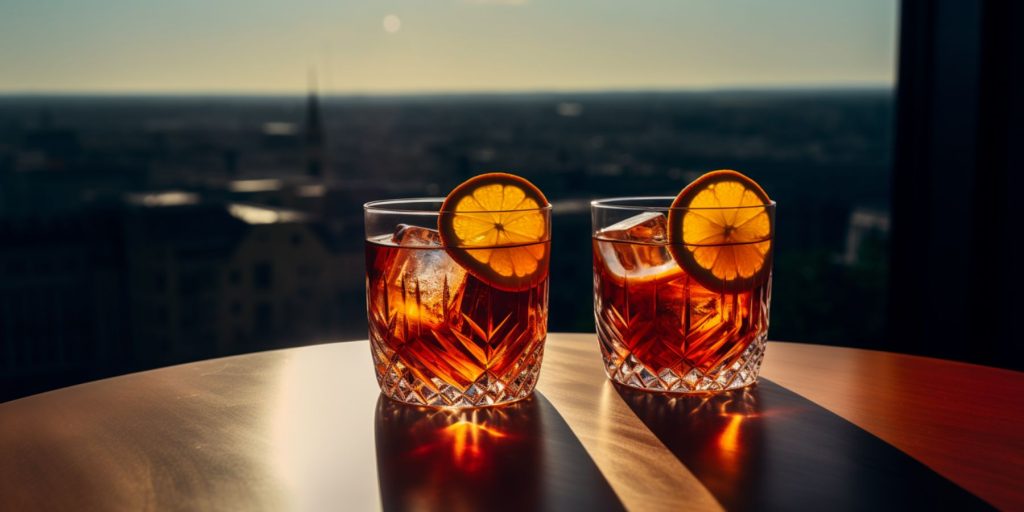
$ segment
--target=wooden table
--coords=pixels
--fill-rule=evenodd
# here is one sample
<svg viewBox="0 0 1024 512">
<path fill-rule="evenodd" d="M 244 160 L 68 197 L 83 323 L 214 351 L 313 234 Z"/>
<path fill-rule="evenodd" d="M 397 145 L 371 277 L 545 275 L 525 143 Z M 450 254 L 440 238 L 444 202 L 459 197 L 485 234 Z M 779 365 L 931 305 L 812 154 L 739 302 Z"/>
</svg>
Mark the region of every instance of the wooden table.
<svg viewBox="0 0 1024 512">
<path fill-rule="evenodd" d="M 612 385 L 604 376 L 594 334 L 550 334 L 538 391 L 532 399 L 510 407 L 464 412 L 428 410 L 399 405 L 379 397 L 366 341 L 337 343 L 210 360 L 98 381 L 0 404 L 0 510 L 272 510 L 479 509 L 636 510 L 806 508 L 856 509 L 938 505 L 1024 509 L 1024 374 L 948 361 L 862 350 L 770 342 L 760 384 L 750 389 L 712 397 L 673 397 L 649 394 Z"/>
</svg>

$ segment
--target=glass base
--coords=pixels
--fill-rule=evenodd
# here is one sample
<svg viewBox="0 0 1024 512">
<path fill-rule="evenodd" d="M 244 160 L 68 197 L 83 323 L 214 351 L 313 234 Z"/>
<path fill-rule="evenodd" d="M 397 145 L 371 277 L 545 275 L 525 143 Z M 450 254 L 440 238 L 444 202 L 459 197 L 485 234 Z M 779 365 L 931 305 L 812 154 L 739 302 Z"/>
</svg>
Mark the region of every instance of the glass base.
<svg viewBox="0 0 1024 512">
<path fill-rule="evenodd" d="M 601 345 L 606 374 L 611 380 L 630 387 L 642 390 L 675 393 L 709 393 L 742 388 L 756 383 L 764 353 L 766 344 L 766 333 L 756 338 L 736 360 L 705 371 L 693 367 L 682 361 L 673 368 L 650 368 L 641 362 L 627 350 L 610 350 L 602 336 Z M 622 352 L 626 353 L 625 357 L 618 356 Z"/>
<path fill-rule="evenodd" d="M 537 343 L 533 349 L 519 358 L 507 375 L 499 376 L 486 372 L 464 389 L 450 384 L 436 377 L 430 377 L 429 381 L 420 378 L 388 347 L 371 336 L 371 346 L 381 391 L 386 397 L 399 402 L 420 406 L 466 408 L 496 406 L 520 401 L 530 396 L 538 380 L 543 354 L 544 341 Z"/>
</svg>

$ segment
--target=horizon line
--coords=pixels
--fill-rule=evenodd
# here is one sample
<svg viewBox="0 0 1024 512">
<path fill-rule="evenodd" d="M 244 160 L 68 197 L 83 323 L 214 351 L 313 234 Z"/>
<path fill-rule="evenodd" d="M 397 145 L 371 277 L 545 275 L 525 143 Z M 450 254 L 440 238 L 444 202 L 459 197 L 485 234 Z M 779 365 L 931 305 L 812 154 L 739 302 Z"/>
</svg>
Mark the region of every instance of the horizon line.
<svg viewBox="0 0 1024 512">
<path fill-rule="evenodd" d="M 866 82 L 791 84 L 737 85 L 713 86 L 645 87 L 573 88 L 498 89 L 374 90 L 350 90 L 317 91 L 321 97 L 418 97 L 443 96 L 500 96 L 523 95 L 563 95 L 578 94 L 585 95 L 608 94 L 748 92 L 780 92 L 871 91 L 883 89 L 895 90 L 895 83 L 870 81 Z M 305 96 L 310 90 L 264 91 L 213 90 L 152 91 L 146 90 L 13 90 L 0 90 L 0 97 L 116 97 L 120 96 L 137 97 L 282 97 Z"/>
</svg>

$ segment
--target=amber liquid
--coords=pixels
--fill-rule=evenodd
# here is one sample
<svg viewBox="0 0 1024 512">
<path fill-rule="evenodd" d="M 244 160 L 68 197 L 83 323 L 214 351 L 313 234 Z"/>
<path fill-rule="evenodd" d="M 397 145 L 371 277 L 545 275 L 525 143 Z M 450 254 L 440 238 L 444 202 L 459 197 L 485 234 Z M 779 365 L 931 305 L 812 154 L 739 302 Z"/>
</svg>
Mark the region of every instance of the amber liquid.
<svg viewBox="0 0 1024 512">
<path fill-rule="evenodd" d="M 402 401 L 435 405 L 491 405 L 526 398 L 535 386 L 547 327 L 548 283 L 547 277 L 531 288 L 520 291 L 504 291 L 491 286 L 470 274 L 452 260 L 442 247 L 409 247 L 366 241 L 367 295 L 370 336 L 378 379 L 385 394 Z"/>
<path fill-rule="evenodd" d="M 753 354 L 757 361 L 746 361 L 751 345 L 757 343 L 762 347 L 767 332 L 770 291 L 770 278 L 762 285 L 736 293 L 709 289 L 697 282 L 673 261 L 665 245 L 627 241 L 614 241 L 595 238 L 593 242 L 595 277 L 595 314 L 607 371 L 613 379 L 636 387 L 686 391 L 727 389 L 753 383 L 762 352 Z M 613 258 L 617 262 L 610 265 L 605 261 Z"/>
</svg>

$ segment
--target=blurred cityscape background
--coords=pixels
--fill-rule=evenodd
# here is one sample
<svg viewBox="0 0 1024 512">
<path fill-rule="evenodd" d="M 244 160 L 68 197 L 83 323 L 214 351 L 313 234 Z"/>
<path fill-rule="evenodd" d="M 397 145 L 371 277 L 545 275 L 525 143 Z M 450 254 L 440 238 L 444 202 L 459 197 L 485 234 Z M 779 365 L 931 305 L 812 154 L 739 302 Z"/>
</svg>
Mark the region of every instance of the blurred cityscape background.
<svg viewBox="0 0 1024 512">
<path fill-rule="evenodd" d="M 650 71 L 653 80 L 615 81 L 568 67 L 537 71 L 537 79 L 505 88 L 474 80 L 413 83 L 395 79 L 376 85 L 355 72 L 356 91 L 337 86 L 345 76 L 329 58 L 287 66 L 289 90 L 259 94 L 225 80 L 223 90 L 200 81 L 193 88 L 159 75 L 152 82 L 102 81 L 104 75 L 70 69 L 62 76 L 34 63 L 52 61 L 53 45 L 0 50 L 0 113 L 0 401 L 100 377 L 198 359 L 314 343 L 366 338 L 362 204 L 373 199 L 444 195 L 456 184 L 479 172 L 502 170 L 521 174 L 536 183 L 554 203 L 550 331 L 593 331 L 589 201 L 594 198 L 629 195 L 673 195 L 703 171 L 736 168 L 756 179 L 779 204 L 770 338 L 872 348 L 885 347 L 890 181 L 894 110 L 892 33 L 896 7 L 885 2 L 828 2 L 826 7 L 794 0 L 785 3 L 845 27 L 851 8 L 871 33 L 848 29 L 834 48 L 807 49 L 814 41 L 778 40 L 797 63 L 847 62 L 841 42 L 877 47 L 876 32 L 885 32 L 884 51 L 868 51 L 871 72 L 855 69 L 847 75 L 793 69 L 792 77 L 770 75 L 754 66 L 745 80 L 705 73 L 696 64 L 675 78 Z M 413 18 L 363 6 L 375 37 L 397 37 Z M 620 27 L 636 38 L 672 7 L 652 3 Z M 18 2 L 2 7 L 23 26 L 64 19 Z M 541 5 L 508 1 L 459 3 L 459 9 L 498 9 L 500 18 Z M 420 62 L 431 40 L 423 35 L 395 54 Z M 542 20 L 579 21 L 564 12 L 542 12 Z M 800 17 L 767 28 L 781 38 Z M 700 11 L 733 9 L 686 4 Z M 411 75 L 435 77 L 420 66 Z M 745 52 L 756 53 L 756 42 L 746 41 Z"/>
</svg>

